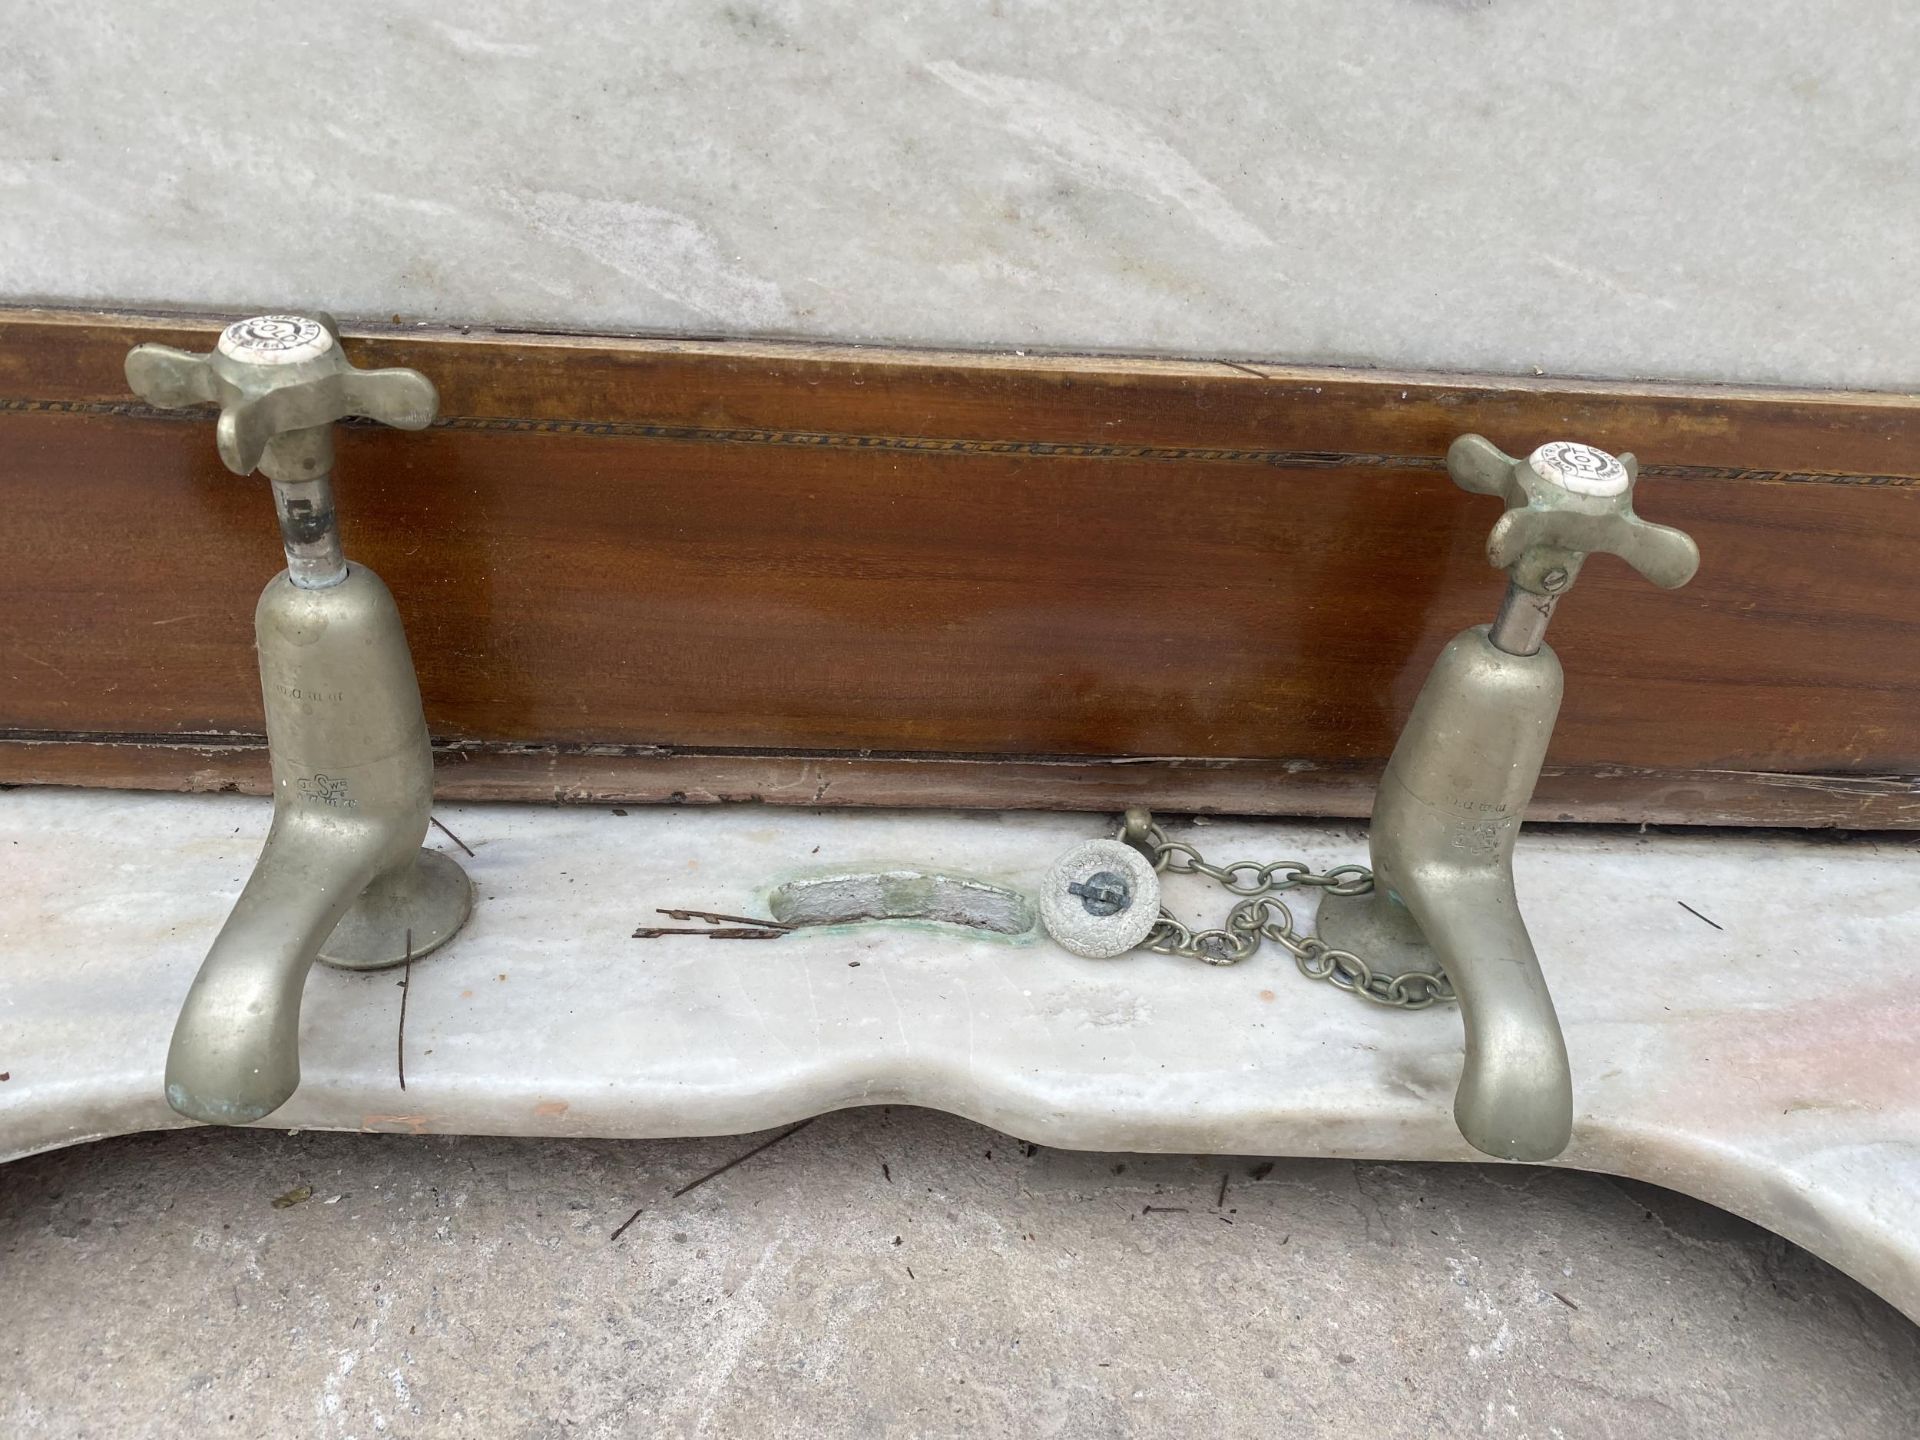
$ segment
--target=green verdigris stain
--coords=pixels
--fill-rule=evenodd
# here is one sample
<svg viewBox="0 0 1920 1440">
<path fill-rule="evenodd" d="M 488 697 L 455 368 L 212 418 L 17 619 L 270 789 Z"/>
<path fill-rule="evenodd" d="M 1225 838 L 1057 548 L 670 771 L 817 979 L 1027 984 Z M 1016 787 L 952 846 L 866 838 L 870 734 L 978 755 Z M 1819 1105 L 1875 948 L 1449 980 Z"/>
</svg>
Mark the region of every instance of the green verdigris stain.
<svg viewBox="0 0 1920 1440">
<path fill-rule="evenodd" d="M 798 928 L 844 931 L 869 923 L 909 926 L 927 933 L 1021 944 L 1033 943 L 1038 933 L 1037 913 L 1031 900 L 1017 889 L 980 877 L 881 862 L 806 869 L 784 876 L 766 894 L 767 911 L 780 923 Z"/>
</svg>

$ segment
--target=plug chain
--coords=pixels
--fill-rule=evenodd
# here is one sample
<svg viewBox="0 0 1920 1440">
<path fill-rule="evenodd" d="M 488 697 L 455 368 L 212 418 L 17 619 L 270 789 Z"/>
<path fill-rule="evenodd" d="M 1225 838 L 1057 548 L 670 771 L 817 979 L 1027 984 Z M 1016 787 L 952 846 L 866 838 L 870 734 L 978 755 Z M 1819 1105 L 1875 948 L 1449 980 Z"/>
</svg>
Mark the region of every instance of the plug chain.
<svg viewBox="0 0 1920 1440">
<path fill-rule="evenodd" d="M 1192 844 L 1171 839 L 1145 811 L 1130 811 L 1120 838 L 1143 852 L 1159 872 L 1205 875 L 1239 898 L 1221 928 L 1194 930 L 1164 909 L 1140 948 L 1222 966 L 1237 964 L 1254 954 L 1265 939 L 1288 950 L 1302 975 L 1394 1009 L 1418 1010 L 1456 998 L 1447 977 L 1416 971 L 1391 976 L 1375 972 L 1361 956 L 1329 946 L 1315 935 L 1302 933 L 1280 893 L 1297 888 L 1318 889 L 1329 895 L 1356 896 L 1372 892 L 1373 874 L 1367 867 L 1347 863 L 1318 873 L 1304 860 L 1210 864 Z"/>
</svg>

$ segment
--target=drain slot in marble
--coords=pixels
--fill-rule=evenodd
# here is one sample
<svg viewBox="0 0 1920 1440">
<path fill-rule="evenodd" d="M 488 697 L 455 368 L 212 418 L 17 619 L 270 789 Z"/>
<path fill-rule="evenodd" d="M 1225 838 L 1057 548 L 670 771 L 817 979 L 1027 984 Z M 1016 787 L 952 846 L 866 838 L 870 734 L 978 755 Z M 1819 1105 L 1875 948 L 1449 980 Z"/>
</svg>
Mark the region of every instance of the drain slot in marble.
<svg viewBox="0 0 1920 1440">
<path fill-rule="evenodd" d="M 1025 934 L 1034 928 L 1037 918 L 1032 902 L 1019 892 L 964 876 L 907 869 L 847 871 L 797 879 L 779 885 L 769 896 L 769 912 L 782 925 L 799 928 L 891 920 L 907 920 L 940 923 L 1011 936 Z"/>
</svg>

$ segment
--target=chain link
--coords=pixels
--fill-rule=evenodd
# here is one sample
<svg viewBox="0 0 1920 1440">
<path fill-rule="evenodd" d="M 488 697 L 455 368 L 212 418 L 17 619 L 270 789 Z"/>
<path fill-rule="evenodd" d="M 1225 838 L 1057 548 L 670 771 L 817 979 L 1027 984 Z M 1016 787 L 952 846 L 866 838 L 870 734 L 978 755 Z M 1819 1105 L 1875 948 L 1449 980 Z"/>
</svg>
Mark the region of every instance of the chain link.
<svg viewBox="0 0 1920 1440">
<path fill-rule="evenodd" d="M 1318 873 L 1307 861 L 1279 860 L 1263 864 L 1244 860 L 1218 866 L 1207 861 L 1193 845 L 1170 839 L 1150 817 L 1130 815 L 1121 838 L 1141 850 L 1159 871 L 1206 876 L 1240 899 L 1221 928 L 1194 930 L 1163 909 L 1141 948 L 1221 966 L 1237 964 L 1255 953 L 1265 940 L 1285 947 L 1303 975 L 1388 1007 L 1416 1010 L 1456 998 L 1447 977 L 1416 970 L 1394 976 L 1375 972 L 1362 957 L 1301 932 L 1288 905 L 1277 896 L 1290 889 L 1311 888 L 1333 896 L 1359 896 L 1373 891 L 1373 873 L 1365 866 L 1345 864 Z"/>
</svg>

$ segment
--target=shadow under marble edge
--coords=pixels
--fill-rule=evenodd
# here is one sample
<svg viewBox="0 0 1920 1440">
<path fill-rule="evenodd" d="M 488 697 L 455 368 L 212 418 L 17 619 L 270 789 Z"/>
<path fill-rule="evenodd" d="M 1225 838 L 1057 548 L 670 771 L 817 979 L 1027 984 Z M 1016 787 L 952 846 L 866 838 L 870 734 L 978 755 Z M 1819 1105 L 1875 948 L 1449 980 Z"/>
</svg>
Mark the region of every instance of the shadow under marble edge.
<svg viewBox="0 0 1920 1440">
<path fill-rule="evenodd" d="M 1037 1147 L 932 1111 L 880 1107 L 826 1116 L 793 1133 L 664 1142 L 219 1132 L 129 1138 L 13 1162 L 0 1183 L 0 1255 L 7 1283 L 7 1324 L 0 1342 L 0 1429 L 23 1437 L 99 1435 L 878 1436 L 1361 1436 L 1405 1440 L 1462 1434 L 1592 1440 L 1735 1436 L 1756 1440 L 1905 1440 L 1920 1409 L 1920 1328 L 1820 1261 L 1724 1212 L 1646 1184 L 1530 1168 L 1069 1152 Z"/>
</svg>

